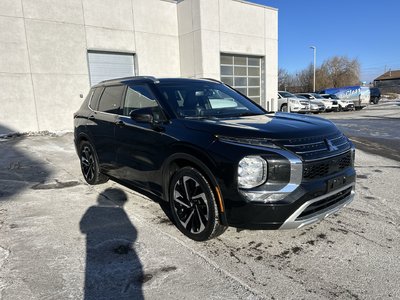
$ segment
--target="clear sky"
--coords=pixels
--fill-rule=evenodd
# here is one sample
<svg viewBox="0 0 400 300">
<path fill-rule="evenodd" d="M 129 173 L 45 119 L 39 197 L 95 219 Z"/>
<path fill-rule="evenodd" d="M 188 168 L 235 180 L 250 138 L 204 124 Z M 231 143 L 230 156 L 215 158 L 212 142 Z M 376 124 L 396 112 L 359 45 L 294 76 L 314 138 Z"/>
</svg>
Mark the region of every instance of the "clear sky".
<svg viewBox="0 0 400 300">
<path fill-rule="evenodd" d="M 400 0 L 317 0 L 247 0 L 253 2 L 273 7 L 279 8 L 279 66 L 293 73 L 306 67 L 313 59 L 313 50 L 308 47 L 314 44 L 317 48 L 317 65 L 321 64 L 324 60 L 335 55 L 343 55 L 352 58 L 358 58 L 361 64 L 361 81 L 369 82 L 383 73 L 387 69 L 400 69 Z"/>
</svg>

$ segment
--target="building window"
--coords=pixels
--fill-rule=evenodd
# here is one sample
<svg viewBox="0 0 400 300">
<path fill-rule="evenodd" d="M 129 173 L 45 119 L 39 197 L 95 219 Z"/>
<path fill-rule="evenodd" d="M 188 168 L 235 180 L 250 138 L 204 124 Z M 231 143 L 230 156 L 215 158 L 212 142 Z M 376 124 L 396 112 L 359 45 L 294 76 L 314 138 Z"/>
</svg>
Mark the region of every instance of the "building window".
<svg viewBox="0 0 400 300">
<path fill-rule="evenodd" d="M 257 103 L 261 105 L 262 91 L 262 76 L 263 72 L 262 67 L 262 57 L 245 56 L 239 55 L 221 54 L 221 81 L 231 86 Z"/>
<path fill-rule="evenodd" d="M 88 51 L 88 61 L 90 81 L 91 86 L 92 86 L 102 81 L 115 78 L 127 77 L 135 75 L 134 60 L 134 55 L 126 53 L 105 52 L 95 51 Z"/>
</svg>

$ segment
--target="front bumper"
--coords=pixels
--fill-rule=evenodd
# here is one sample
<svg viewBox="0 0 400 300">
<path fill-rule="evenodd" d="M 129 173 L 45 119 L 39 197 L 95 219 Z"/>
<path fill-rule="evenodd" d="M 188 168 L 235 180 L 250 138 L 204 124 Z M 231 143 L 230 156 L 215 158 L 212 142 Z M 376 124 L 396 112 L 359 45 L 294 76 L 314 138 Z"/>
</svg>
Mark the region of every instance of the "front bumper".
<svg viewBox="0 0 400 300">
<path fill-rule="evenodd" d="M 341 188 L 341 189 L 333 191 L 327 194 L 308 201 L 301 206 L 282 224 L 279 229 L 295 229 L 303 227 L 303 226 L 312 224 L 324 219 L 340 210 L 341 209 L 351 203 L 354 198 L 354 183 Z M 306 215 L 303 213 L 307 212 L 307 208 L 311 211 L 315 210 L 315 212 Z M 326 206 L 327 206 L 320 210 L 316 210 L 319 206 Z M 344 197 L 340 197 L 341 192 Z M 340 199 L 336 201 L 335 197 Z M 332 205 L 328 204 L 333 201 Z M 346 192 L 350 189 L 350 193 Z"/>
<path fill-rule="evenodd" d="M 349 149 L 343 148 L 342 153 L 338 153 L 332 156 L 314 157 L 304 160 L 291 151 L 280 149 L 246 145 L 231 141 L 217 141 L 208 149 L 221 163 L 215 172 L 224 203 L 224 224 L 237 228 L 248 229 L 281 229 L 298 228 L 313 223 L 322 219 L 350 203 L 354 196 L 354 189 L 356 177 L 354 166 L 354 149 L 351 144 Z M 264 158 L 268 163 L 268 179 L 265 184 L 251 189 L 238 188 L 237 179 L 237 161 L 248 155 L 258 155 Z M 227 142 L 230 146 L 230 158 L 228 161 L 225 154 Z M 341 143 L 342 139 L 334 138 L 334 143 Z M 309 141 L 309 145 L 314 145 L 315 141 Z M 285 144 L 284 147 L 293 147 L 293 145 Z"/>
<path fill-rule="evenodd" d="M 290 107 L 290 111 L 293 112 L 307 112 L 309 111 L 309 107 L 301 105 L 302 106 L 297 106 L 293 105 Z"/>
<path fill-rule="evenodd" d="M 354 190 L 356 174 L 353 166 L 341 171 L 322 178 L 308 181 L 303 181 L 299 186 L 280 201 L 263 203 L 250 201 L 238 192 L 235 201 L 226 201 L 226 214 L 228 225 L 233 227 L 245 229 L 290 229 L 299 228 L 319 221 L 336 212 L 350 203 L 354 197 Z M 328 192 L 328 181 L 339 177 L 346 177 L 346 183 Z"/>
</svg>

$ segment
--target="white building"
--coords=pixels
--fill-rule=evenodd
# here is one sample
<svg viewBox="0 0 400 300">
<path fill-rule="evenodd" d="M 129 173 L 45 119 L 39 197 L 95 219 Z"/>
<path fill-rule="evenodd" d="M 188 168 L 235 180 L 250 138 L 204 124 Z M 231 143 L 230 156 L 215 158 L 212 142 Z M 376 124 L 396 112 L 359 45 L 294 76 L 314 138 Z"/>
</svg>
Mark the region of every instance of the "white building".
<svg viewBox="0 0 400 300">
<path fill-rule="evenodd" d="M 7 131 L 43 131 L 72 130 L 72 115 L 79 107 L 83 100 L 80 95 L 86 95 L 91 84 L 107 78 L 137 75 L 149 75 L 157 77 L 206 77 L 221 80 L 235 87 L 269 110 L 277 110 L 277 48 L 278 42 L 276 9 L 238 0 L 182 0 L 178 1 L 158 0 L 0 0 L 0 133 Z"/>
</svg>

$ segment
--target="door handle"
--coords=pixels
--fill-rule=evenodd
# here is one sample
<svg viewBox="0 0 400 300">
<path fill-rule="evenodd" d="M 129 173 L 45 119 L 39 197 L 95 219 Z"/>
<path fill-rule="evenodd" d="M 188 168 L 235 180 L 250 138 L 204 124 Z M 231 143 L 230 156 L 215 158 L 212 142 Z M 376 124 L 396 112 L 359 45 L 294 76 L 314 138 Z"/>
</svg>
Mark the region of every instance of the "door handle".
<svg viewBox="0 0 400 300">
<path fill-rule="evenodd" d="M 116 125 L 121 127 L 125 126 L 125 122 L 124 122 L 120 120 L 119 120 L 115 122 Z"/>
<path fill-rule="evenodd" d="M 93 115 L 91 115 L 87 118 L 90 120 L 95 120 L 95 116 Z"/>
</svg>

